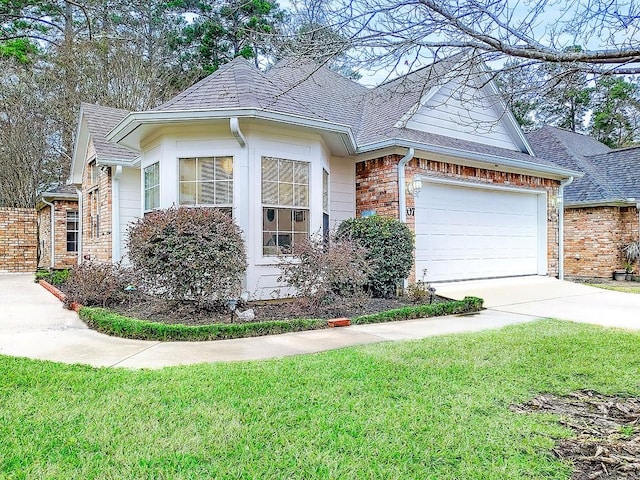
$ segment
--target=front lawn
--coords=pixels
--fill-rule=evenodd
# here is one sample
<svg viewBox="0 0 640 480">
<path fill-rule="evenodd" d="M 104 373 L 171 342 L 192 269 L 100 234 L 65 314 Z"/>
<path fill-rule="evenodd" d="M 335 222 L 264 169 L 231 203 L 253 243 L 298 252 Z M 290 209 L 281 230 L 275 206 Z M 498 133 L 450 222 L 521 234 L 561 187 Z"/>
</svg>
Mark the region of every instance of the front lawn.
<svg viewBox="0 0 640 480">
<path fill-rule="evenodd" d="M 425 339 L 421 341 L 379 344 L 277 360 L 168 368 L 157 371 L 98 369 L 0 356 L 0 478 L 119 479 L 255 478 L 506 479 L 568 479 L 572 470 L 549 453 L 557 437 L 570 435 L 549 415 L 515 413 L 508 407 L 546 392 L 561 394 L 587 388 L 606 394 L 640 395 L 640 334 L 556 321 L 541 321 L 488 332 Z"/>
<path fill-rule="evenodd" d="M 592 286 L 599 288 L 626 293 L 640 294 L 640 284 L 635 282 L 627 282 L 620 284 L 623 282 L 616 282 L 615 284 L 611 283 L 603 284 L 589 284 Z"/>
</svg>

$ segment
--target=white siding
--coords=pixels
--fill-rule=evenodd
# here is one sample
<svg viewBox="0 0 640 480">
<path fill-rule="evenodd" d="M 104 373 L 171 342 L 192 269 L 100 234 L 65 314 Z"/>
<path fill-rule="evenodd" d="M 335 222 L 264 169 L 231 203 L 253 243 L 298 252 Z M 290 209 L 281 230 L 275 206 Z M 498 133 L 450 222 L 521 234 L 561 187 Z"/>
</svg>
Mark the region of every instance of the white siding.
<svg viewBox="0 0 640 480">
<path fill-rule="evenodd" d="M 344 220 L 355 217 L 355 163 L 353 159 L 334 157 L 330 159 L 330 174 L 329 181 L 330 189 L 329 193 L 330 207 L 330 222 L 332 228 Z"/>
<path fill-rule="evenodd" d="M 135 168 L 124 168 L 120 180 L 120 210 L 119 215 L 121 238 L 121 254 L 126 262 L 128 235 L 128 228 L 130 223 L 140 218 L 141 212 L 140 170 Z"/>
<path fill-rule="evenodd" d="M 458 82 L 450 82 L 442 87 L 417 110 L 407 122 L 407 128 L 480 143 L 517 151 L 522 151 L 517 142 L 512 138 L 505 124 L 508 120 L 502 106 L 492 106 L 498 99 L 492 98 L 487 88 L 479 89 L 463 85 Z"/>
</svg>

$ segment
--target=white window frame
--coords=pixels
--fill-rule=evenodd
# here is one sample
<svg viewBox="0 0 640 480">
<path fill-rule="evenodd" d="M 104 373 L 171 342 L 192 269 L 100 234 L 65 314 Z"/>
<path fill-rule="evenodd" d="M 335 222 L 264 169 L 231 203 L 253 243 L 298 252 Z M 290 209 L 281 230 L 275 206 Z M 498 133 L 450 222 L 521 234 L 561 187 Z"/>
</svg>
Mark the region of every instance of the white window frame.
<svg viewBox="0 0 640 480">
<path fill-rule="evenodd" d="M 67 210 L 66 213 L 65 223 L 66 227 L 66 249 L 67 253 L 77 253 L 79 245 L 79 229 L 80 219 L 78 210 Z M 68 237 L 70 233 L 75 235 L 75 240 L 70 243 L 75 243 L 75 249 L 70 251 L 69 246 L 69 237 Z M 75 220 L 72 221 L 75 223 L 75 229 L 69 229 L 70 218 L 69 220 L 70 213 L 75 215 Z"/>
<path fill-rule="evenodd" d="M 306 161 L 265 155 L 261 157 L 260 168 L 263 172 L 263 164 L 265 160 L 274 160 L 278 162 L 278 172 L 276 181 L 266 180 L 262 174 L 260 178 L 262 223 L 261 228 L 262 238 L 261 245 L 262 257 L 269 257 L 287 253 L 287 249 L 295 246 L 295 235 L 304 234 L 309 239 L 311 222 L 310 210 L 311 172 L 311 163 Z M 278 192 L 281 184 L 291 184 L 292 192 L 292 199 L 290 204 L 282 203 L 278 193 L 278 202 L 265 201 L 265 182 L 277 184 Z M 280 177 L 281 162 L 292 162 L 294 167 L 304 165 L 306 169 L 306 183 L 295 182 L 295 174 L 292 182 L 283 182 Z M 291 210 L 291 229 L 283 230 L 278 225 L 281 212 Z M 306 187 L 306 195 L 304 205 L 296 205 L 297 188 Z M 276 221 L 275 228 L 265 229 L 265 218 L 269 221 Z M 302 221 L 306 222 L 306 229 L 296 231 L 295 226 Z M 301 212 L 303 220 L 297 220 Z M 288 239 L 288 242 L 282 242 L 281 238 Z M 271 236 L 270 240 L 265 240 L 267 236 Z M 273 220 L 268 219 L 273 214 Z M 266 244 L 271 240 L 272 244 Z"/>
<path fill-rule="evenodd" d="M 199 155 L 197 156 L 179 157 L 177 162 L 178 172 L 178 184 L 177 197 L 179 206 L 194 207 L 215 207 L 231 211 L 233 207 L 235 193 L 234 184 L 235 159 L 233 155 Z M 216 183 L 228 183 L 231 189 L 230 202 L 222 203 L 200 203 L 198 197 L 198 184 L 205 182 L 197 178 L 198 172 L 198 165 L 199 160 L 212 158 L 214 162 L 214 173 L 216 160 L 231 159 L 231 170 L 229 179 L 219 180 L 215 179 L 207 181 L 213 184 L 216 189 Z M 180 175 L 181 162 L 185 160 L 195 160 L 196 164 L 195 170 L 196 176 L 196 180 L 181 180 Z M 181 186 L 184 184 L 195 184 L 196 188 L 195 199 L 195 203 L 183 203 L 181 199 Z M 214 191 L 214 199 L 215 197 L 215 189 Z"/>
<path fill-rule="evenodd" d="M 143 193 L 144 211 L 147 212 L 156 209 L 160 207 L 160 162 L 156 162 L 148 166 L 143 169 L 143 179 L 144 189 Z M 151 185 L 147 185 L 147 171 L 153 168 L 157 169 L 157 183 Z M 152 191 L 157 192 L 157 203 L 154 205 L 147 205 L 147 193 Z"/>
</svg>

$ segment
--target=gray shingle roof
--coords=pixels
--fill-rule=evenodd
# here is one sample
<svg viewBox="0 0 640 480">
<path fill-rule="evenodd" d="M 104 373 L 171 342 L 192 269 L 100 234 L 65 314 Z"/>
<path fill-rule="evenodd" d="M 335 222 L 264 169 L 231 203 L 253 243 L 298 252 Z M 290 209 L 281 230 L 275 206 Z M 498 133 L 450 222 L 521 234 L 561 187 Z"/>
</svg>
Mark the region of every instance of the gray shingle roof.
<svg viewBox="0 0 640 480">
<path fill-rule="evenodd" d="M 365 145 L 388 140 L 405 140 L 480 153 L 556 167 L 555 162 L 536 158 L 524 153 L 483 144 L 404 128 L 396 128 L 396 124 L 433 87 L 440 84 L 461 60 L 460 56 L 453 56 L 371 89 L 342 76 L 326 67 L 301 58 L 292 58 L 281 61 L 265 73 L 260 72 L 249 60 L 237 58 L 159 107 L 153 111 L 200 111 L 214 109 L 256 108 L 325 121 L 350 127 L 354 133 L 358 145 Z"/>
<path fill-rule="evenodd" d="M 89 132 L 90 132 L 98 161 L 103 160 L 133 160 L 140 154 L 116 144 L 107 141 L 106 136 L 111 130 L 127 116 L 130 112 L 125 110 L 85 103 L 82 103 L 82 108 Z"/>
<path fill-rule="evenodd" d="M 584 177 L 577 179 L 565 189 L 566 202 L 570 203 L 619 201 L 630 198 L 640 199 L 640 177 L 637 173 L 640 162 L 640 147 L 613 150 L 593 138 L 566 130 L 553 127 L 547 126 L 526 135 L 539 158 L 545 158 L 565 168 L 585 172 Z"/>
</svg>

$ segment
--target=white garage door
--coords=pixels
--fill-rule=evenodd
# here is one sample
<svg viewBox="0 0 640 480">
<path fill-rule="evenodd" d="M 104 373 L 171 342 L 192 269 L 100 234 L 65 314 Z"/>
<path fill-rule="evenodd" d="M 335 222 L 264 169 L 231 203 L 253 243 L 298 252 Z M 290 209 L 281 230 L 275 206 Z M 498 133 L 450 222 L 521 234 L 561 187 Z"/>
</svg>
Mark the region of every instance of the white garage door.
<svg viewBox="0 0 640 480">
<path fill-rule="evenodd" d="M 485 278 L 546 273 L 541 271 L 540 258 L 546 255 L 546 241 L 545 212 L 539 212 L 539 208 L 544 208 L 544 197 L 534 193 L 508 190 L 499 190 L 433 183 L 426 183 L 416 202 L 415 216 L 416 226 L 416 272 L 418 280 L 422 277 L 426 268 L 426 281 L 437 281 Z"/>
</svg>

